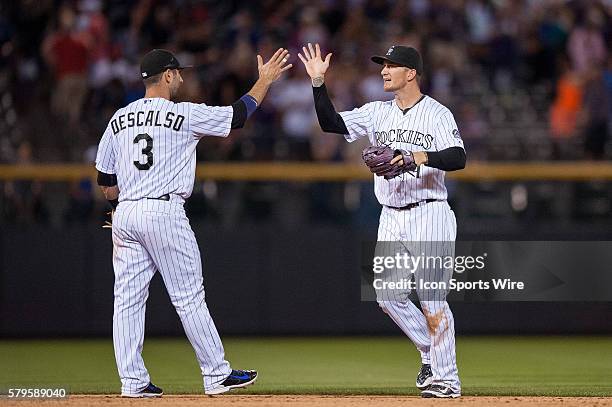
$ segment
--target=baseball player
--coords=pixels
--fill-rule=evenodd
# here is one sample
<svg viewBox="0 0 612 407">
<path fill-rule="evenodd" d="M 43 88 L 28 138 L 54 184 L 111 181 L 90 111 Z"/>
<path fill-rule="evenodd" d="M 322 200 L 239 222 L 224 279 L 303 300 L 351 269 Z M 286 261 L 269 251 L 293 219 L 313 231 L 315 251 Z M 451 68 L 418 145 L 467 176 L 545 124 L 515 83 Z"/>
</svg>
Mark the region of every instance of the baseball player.
<svg viewBox="0 0 612 407">
<path fill-rule="evenodd" d="M 159 271 L 188 338 L 194 349 L 202 373 L 205 394 L 221 394 L 231 389 L 251 385 L 257 379 L 257 372 L 250 370 L 233 370 L 225 359 L 223 346 L 206 304 L 200 254 L 196 240 L 183 207 L 185 200 L 191 195 L 195 176 L 197 143 L 204 136 L 227 137 L 232 128 L 241 128 L 262 101 L 272 83 L 293 65 L 287 63 L 288 51 L 280 48 L 265 65 L 261 56 L 257 56 L 259 78 L 250 91 L 230 106 L 219 107 L 193 103 L 176 103 L 172 101 L 183 81 L 181 74 L 182 67 L 172 52 L 156 49 L 146 54 L 141 61 L 141 73 L 146 89 L 145 97 L 118 110 L 111 119 L 100 141 L 96 161 L 99 184 L 105 196 L 116 208 L 112 224 L 114 284 L 113 342 L 121 385 L 121 395 L 128 397 L 160 397 L 163 391 L 151 382 L 141 354 L 144 339 L 145 307 L 149 284 L 155 272 Z"/>
<path fill-rule="evenodd" d="M 464 148 L 453 116 L 449 109 L 420 91 L 419 80 L 423 72 L 422 60 L 418 51 L 411 47 L 392 46 L 384 56 L 372 56 L 372 61 L 383 66 L 381 72 L 385 92 L 394 92 L 394 100 L 368 103 L 351 111 L 337 113 L 327 93 L 324 76 L 329 67 L 332 54 L 322 57 L 319 45 L 308 45 L 299 56 L 312 80 L 315 108 L 321 128 L 326 132 L 341 134 L 350 142 L 367 136 L 372 146 L 363 151 L 364 160 L 374 174 L 375 195 L 382 206 L 377 241 L 382 242 L 451 242 L 453 253 L 456 234 L 456 219 L 446 200 L 447 194 L 444 182 L 445 171 L 464 169 L 466 159 Z M 422 364 L 416 380 L 417 387 L 422 390 L 422 397 L 453 398 L 460 396 L 460 384 L 456 362 L 453 315 L 445 298 L 424 297 L 417 289 L 422 311 L 408 299 L 409 290 L 405 290 L 401 296 L 385 297 L 377 296 L 379 305 L 414 343 L 421 354 Z"/>
</svg>

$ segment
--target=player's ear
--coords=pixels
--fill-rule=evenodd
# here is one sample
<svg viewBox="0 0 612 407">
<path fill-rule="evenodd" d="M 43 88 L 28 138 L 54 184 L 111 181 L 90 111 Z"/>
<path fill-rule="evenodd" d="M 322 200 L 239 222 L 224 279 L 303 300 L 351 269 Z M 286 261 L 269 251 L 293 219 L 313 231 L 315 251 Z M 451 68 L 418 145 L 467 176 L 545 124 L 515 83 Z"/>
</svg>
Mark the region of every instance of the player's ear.
<svg viewBox="0 0 612 407">
<path fill-rule="evenodd" d="M 166 83 L 169 84 L 171 83 L 173 78 L 173 74 L 172 70 L 168 69 L 164 72 L 163 76 Z"/>
<path fill-rule="evenodd" d="M 412 81 L 416 79 L 417 75 L 417 73 L 415 69 L 409 69 L 408 72 L 408 77 L 409 81 Z"/>
</svg>

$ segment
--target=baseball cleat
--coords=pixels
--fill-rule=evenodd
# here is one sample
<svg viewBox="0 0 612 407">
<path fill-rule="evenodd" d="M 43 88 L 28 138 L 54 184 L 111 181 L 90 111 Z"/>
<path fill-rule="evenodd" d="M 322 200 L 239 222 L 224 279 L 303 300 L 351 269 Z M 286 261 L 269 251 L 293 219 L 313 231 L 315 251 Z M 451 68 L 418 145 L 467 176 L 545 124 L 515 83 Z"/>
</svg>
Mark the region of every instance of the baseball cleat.
<svg viewBox="0 0 612 407">
<path fill-rule="evenodd" d="M 460 397 L 460 393 L 453 390 L 449 386 L 438 384 L 432 384 L 425 390 L 420 393 L 423 398 L 456 398 Z"/>
<path fill-rule="evenodd" d="M 229 376 L 217 387 L 211 390 L 204 392 L 209 395 L 212 395 L 224 393 L 234 388 L 240 388 L 248 386 L 252 384 L 256 381 L 257 377 L 257 372 L 253 370 L 232 370 Z"/>
<path fill-rule="evenodd" d="M 421 368 L 417 376 L 416 381 L 416 387 L 421 390 L 425 389 L 431 385 L 433 378 L 433 376 L 430 364 L 422 364 Z"/>
<path fill-rule="evenodd" d="M 136 393 L 122 393 L 121 396 L 131 398 L 144 398 L 161 397 L 163 394 L 163 390 L 150 382 L 147 387 L 140 391 Z"/>
</svg>

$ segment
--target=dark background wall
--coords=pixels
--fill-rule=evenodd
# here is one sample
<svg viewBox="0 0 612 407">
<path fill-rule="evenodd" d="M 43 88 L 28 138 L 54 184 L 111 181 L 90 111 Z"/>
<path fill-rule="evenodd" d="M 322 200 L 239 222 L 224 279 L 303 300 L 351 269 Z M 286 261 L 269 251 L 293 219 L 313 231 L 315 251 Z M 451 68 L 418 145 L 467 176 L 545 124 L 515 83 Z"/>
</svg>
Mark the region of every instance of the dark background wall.
<svg viewBox="0 0 612 407">
<path fill-rule="evenodd" d="M 383 334 L 400 332 L 374 302 L 361 302 L 359 289 L 360 249 L 362 242 L 374 238 L 374 230 L 356 230 L 333 226 L 305 226 L 296 230 L 269 225 L 248 225 L 228 230 L 212 224 L 193 224 L 202 251 L 207 302 L 220 331 L 225 334 Z M 62 229 L 39 225 L 25 226 L 3 225 L 0 234 L 0 335 L 5 337 L 24 336 L 52 336 L 109 335 L 111 331 L 113 292 L 112 247 L 109 230 L 103 230 L 97 225 L 77 225 Z M 612 320 L 612 303 L 542 302 L 494 302 L 490 303 L 453 303 L 457 333 L 462 334 L 492 333 L 509 334 L 540 333 L 612 333 L 612 324 L 601 322 Z M 149 334 L 171 335 L 183 333 L 160 277 L 156 275 L 152 282 L 147 310 L 147 330 Z M 487 237 L 479 233 L 480 240 Z"/>
</svg>

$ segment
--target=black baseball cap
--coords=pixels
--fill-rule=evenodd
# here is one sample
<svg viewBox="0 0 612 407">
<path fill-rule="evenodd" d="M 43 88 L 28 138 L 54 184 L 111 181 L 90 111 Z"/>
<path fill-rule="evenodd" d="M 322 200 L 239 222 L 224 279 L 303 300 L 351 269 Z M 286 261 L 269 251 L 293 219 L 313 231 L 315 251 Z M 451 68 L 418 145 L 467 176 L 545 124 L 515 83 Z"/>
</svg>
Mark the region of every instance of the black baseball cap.
<svg viewBox="0 0 612 407">
<path fill-rule="evenodd" d="M 417 74 L 422 75 L 423 71 L 423 64 L 421 56 L 415 48 L 397 45 L 390 48 L 384 56 L 375 56 L 371 57 L 372 61 L 378 64 L 383 64 L 387 62 L 417 70 Z"/>
<path fill-rule="evenodd" d="M 168 69 L 180 69 L 189 68 L 192 66 L 181 66 L 176 57 L 169 51 L 162 49 L 154 49 L 146 54 L 141 61 L 141 75 L 143 79 L 145 79 L 163 72 Z"/>
</svg>

